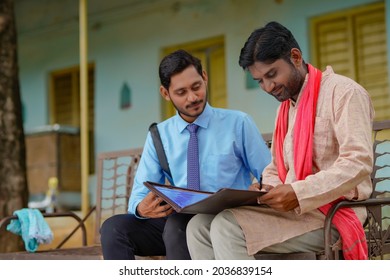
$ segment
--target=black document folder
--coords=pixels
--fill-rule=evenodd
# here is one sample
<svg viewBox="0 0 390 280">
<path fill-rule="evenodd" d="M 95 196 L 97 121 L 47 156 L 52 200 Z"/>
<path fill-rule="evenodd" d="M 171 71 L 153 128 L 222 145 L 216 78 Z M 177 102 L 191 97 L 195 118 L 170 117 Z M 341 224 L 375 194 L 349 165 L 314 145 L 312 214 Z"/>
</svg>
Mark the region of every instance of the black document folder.
<svg viewBox="0 0 390 280">
<path fill-rule="evenodd" d="M 166 185 L 148 181 L 143 184 L 158 196 L 171 205 L 174 210 L 179 213 L 197 214 L 199 213 L 212 214 L 216 214 L 225 209 L 248 205 L 257 205 L 257 197 L 266 193 L 264 192 L 253 191 L 245 190 L 240 190 L 228 188 L 223 188 L 216 192 L 215 193 L 211 192 L 198 191 Z"/>
</svg>

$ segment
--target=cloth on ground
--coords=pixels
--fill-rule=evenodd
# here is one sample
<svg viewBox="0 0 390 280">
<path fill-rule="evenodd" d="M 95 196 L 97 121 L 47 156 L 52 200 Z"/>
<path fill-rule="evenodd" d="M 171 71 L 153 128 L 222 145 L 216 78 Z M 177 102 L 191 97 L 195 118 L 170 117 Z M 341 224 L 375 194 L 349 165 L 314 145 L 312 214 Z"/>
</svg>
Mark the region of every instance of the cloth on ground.
<svg viewBox="0 0 390 280">
<path fill-rule="evenodd" d="M 46 244 L 50 243 L 53 239 L 53 234 L 49 226 L 45 220 L 41 212 L 37 209 L 24 208 L 19 210 L 14 211 L 13 215 L 17 215 L 18 219 L 12 220 L 10 224 L 7 226 L 7 230 L 13 233 L 21 236 L 24 242 L 26 251 L 31 252 L 35 252 L 40 244 Z"/>
</svg>

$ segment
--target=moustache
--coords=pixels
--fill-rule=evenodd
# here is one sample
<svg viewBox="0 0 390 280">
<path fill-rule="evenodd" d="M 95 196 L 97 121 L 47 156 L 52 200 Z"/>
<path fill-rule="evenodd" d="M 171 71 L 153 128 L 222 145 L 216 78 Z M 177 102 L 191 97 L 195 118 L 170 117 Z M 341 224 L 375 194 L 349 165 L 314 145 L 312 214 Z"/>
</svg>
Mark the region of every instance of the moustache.
<svg viewBox="0 0 390 280">
<path fill-rule="evenodd" d="M 203 101 L 204 100 L 200 100 L 193 102 L 185 107 L 188 108 L 186 109 L 193 107 L 194 107 L 202 103 Z"/>
</svg>

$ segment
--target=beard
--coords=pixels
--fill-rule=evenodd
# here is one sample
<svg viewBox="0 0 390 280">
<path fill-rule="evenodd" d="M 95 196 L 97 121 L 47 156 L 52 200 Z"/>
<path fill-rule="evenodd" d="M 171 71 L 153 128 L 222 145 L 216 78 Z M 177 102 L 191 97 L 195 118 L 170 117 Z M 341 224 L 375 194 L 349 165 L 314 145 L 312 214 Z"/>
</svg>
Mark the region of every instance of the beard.
<svg viewBox="0 0 390 280">
<path fill-rule="evenodd" d="M 204 99 L 203 99 L 193 102 L 190 104 L 189 104 L 183 108 L 179 108 L 173 101 L 172 103 L 175 108 L 179 114 L 179 115 L 183 117 L 184 116 L 195 119 L 200 115 L 202 114 L 207 103 L 207 97 Z M 191 107 L 194 107 L 200 104 L 202 104 L 202 105 L 201 109 L 197 112 L 193 113 L 190 112 Z"/>
<path fill-rule="evenodd" d="M 304 82 L 305 76 L 302 76 L 298 70 L 296 68 L 292 67 L 292 72 L 287 83 L 287 85 L 283 85 L 282 87 L 282 91 L 279 95 L 275 95 L 271 93 L 277 100 L 281 102 L 285 101 L 289 99 L 296 99 L 298 96 Z"/>
</svg>

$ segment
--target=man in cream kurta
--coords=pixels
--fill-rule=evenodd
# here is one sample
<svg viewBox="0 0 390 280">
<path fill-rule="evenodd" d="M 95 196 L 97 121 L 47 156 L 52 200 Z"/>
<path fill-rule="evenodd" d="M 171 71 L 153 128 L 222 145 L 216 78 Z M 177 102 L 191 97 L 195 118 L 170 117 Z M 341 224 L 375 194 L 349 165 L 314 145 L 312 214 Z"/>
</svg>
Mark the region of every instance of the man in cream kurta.
<svg viewBox="0 0 390 280">
<path fill-rule="evenodd" d="M 291 33 L 284 27 L 277 23 L 270 23 L 265 27 L 253 32 L 241 52 L 240 64 L 244 69 L 249 70 L 253 78 L 258 81 L 262 89 L 280 101 L 289 100 L 288 127 L 283 146 L 284 164 L 288 173 L 283 184 L 279 178 L 276 159 L 274 141 L 272 147 L 272 162 L 263 171 L 263 188 L 270 192 L 258 199 L 260 203 L 268 204 L 269 207 L 257 206 L 248 206 L 225 210 L 215 216 L 211 215 L 198 214 L 190 222 L 187 228 L 187 241 L 192 259 L 254 259 L 254 254 L 261 252 L 287 253 L 292 252 L 316 252 L 324 249 L 323 229 L 325 217 L 317 208 L 341 197 L 351 200 L 360 200 L 368 198 L 372 191 L 370 176 L 373 163 L 371 131 L 374 113 L 369 96 L 365 89 L 351 79 L 335 74 L 329 65 L 322 75 L 315 116 L 313 143 L 312 175 L 307 176 L 304 180 L 297 180 L 294 169 L 293 140 L 293 129 L 302 91 L 306 86 L 308 77 L 307 67 L 303 60 L 299 47 Z M 363 223 L 366 217 L 365 208 L 354 209 L 359 220 Z M 262 48 L 278 53 L 276 58 Z M 339 233 L 333 228 L 332 236 L 337 239 Z M 286 47 L 283 54 L 283 47 L 271 45 L 275 42 Z M 283 39 L 277 41 L 278 36 Z"/>
</svg>

